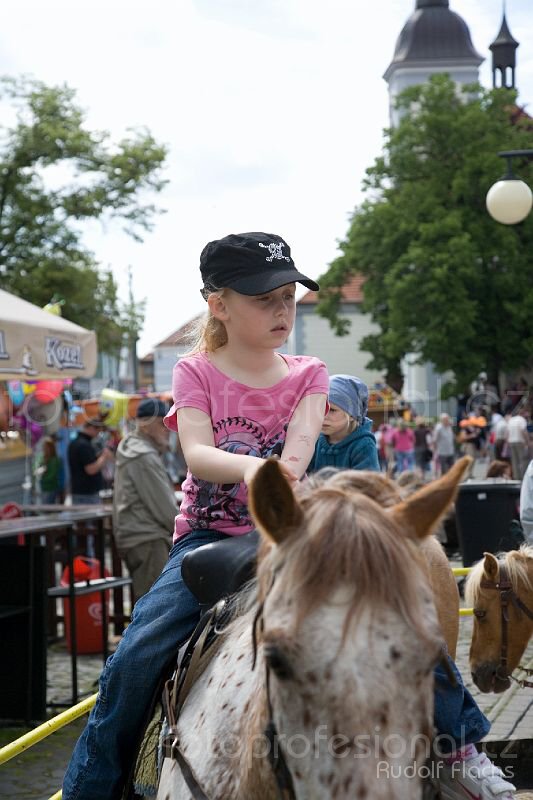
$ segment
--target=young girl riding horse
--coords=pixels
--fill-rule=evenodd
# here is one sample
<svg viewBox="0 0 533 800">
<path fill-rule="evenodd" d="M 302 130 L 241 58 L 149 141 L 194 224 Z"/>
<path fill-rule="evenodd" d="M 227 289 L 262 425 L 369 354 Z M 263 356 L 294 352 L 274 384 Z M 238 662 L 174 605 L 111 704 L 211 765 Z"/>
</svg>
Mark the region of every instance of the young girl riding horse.
<svg viewBox="0 0 533 800">
<path fill-rule="evenodd" d="M 305 474 L 323 421 L 328 390 L 326 366 L 316 358 L 281 355 L 275 351 L 285 343 L 294 325 L 296 282 L 317 291 L 319 286 L 296 269 L 287 243 L 279 236 L 263 233 L 245 233 L 210 242 L 201 253 L 200 266 L 204 286 L 202 293 L 208 304 L 208 318 L 195 352 L 179 361 L 174 370 L 173 389 L 174 404 L 167 418 L 168 427 L 178 431 L 189 472 L 183 486 L 184 498 L 175 525 L 174 544 L 167 565 L 149 592 L 138 601 L 123 639 L 102 672 L 98 698 L 87 725 L 76 746 L 64 779 L 62 800 L 117 800 L 121 795 L 146 714 L 162 673 L 175 657 L 178 646 L 190 636 L 199 618 L 199 603 L 182 581 L 181 566 L 185 554 L 203 545 L 246 533 L 254 529 L 247 505 L 247 486 L 267 456 L 277 455 L 284 475 L 293 484 Z"/>
</svg>

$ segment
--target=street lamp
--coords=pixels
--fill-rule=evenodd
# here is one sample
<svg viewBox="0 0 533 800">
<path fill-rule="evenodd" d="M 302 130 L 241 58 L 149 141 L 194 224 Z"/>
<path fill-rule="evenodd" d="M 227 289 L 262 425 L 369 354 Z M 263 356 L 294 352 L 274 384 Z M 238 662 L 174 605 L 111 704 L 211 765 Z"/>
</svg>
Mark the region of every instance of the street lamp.
<svg viewBox="0 0 533 800">
<path fill-rule="evenodd" d="M 527 184 L 515 176 L 512 169 L 512 159 L 519 157 L 533 159 L 533 149 L 529 150 L 522 150 L 506 151 L 498 153 L 499 157 L 507 158 L 507 172 L 505 176 L 494 184 L 489 190 L 486 197 L 486 204 L 489 214 L 497 221 L 503 224 L 511 225 L 523 221 L 531 211 L 533 203 L 533 196 L 531 190 Z"/>
</svg>

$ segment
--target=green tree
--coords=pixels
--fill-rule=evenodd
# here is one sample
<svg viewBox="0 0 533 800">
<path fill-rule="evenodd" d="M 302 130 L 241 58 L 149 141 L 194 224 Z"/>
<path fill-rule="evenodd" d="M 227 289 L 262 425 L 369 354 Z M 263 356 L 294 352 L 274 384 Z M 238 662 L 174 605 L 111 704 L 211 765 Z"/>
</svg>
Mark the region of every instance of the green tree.
<svg viewBox="0 0 533 800">
<path fill-rule="evenodd" d="M 366 275 L 364 307 L 379 326 L 380 333 L 365 337 L 361 346 L 373 356 L 368 365 L 398 377 L 400 359 L 408 352 L 420 353 L 420 361 L 432 361 L 439 371 L 453 370 L 455 382 L 447 391 L 463 386 L 481 369 L 486 369 L 493 381 L 501 370 L 511 370 L 529 362 L 533 348 L 533 215 L 517 226 L 504 226 L 492 220 L 485 209 L 485 193 L 505 169 L 498 151 L 531 147 L 531 120 L 516 119 L 515 93 L 504 90 L 487 91 L 473 86 L 461 99 L 448 75 L 436 75 L 426 84 L 407 89 L 398 100 L 405 113 L 397 129 L 387 130 L 384 153 L 367 172 L 364 189 L 368 198 L 354 211 L 345 241 L 340 242 L 340 254 L 320 281 L 325 291 L 319 309 L 340 335 L 346 332 L 346 321 L 339 318 L 338 289 L 355 271 Z M 515 164 L 521 178 L 532 184 L 533 171 L 528 161 Z"/>
<path fill-rule="evenodd" d="M 94 218 L 103 222 L 120 220 L 128 234 L 141 241 L 143 232 L 151 229 L 154 216 L 159 210 L 145 199 L 152 192 L 159 193 L 166 183 L 161 174 L 167 151 L 145 130 L 133 130 L 118 143 L 112 143 L 108 133 L 87 130 L 84 111 L 76 104 L 74 91 L 66 86 L 52 87 L 28 78 L 2 78 L 0 82 L 0 98 L 14 109 L 16 119 L 13 125 L 0 127 L 0 286 L 40 306 L 45 305 L 53 295 L 63 299 L 63 316 L 97 332 L 100 350 L 117 353 L 127 332 L 124 327 L 124 311 L 117 298 L 117 286 L 110 272 L 101 269 L 93 254 L 83 244 L 83 222 Z"/>
</svg>

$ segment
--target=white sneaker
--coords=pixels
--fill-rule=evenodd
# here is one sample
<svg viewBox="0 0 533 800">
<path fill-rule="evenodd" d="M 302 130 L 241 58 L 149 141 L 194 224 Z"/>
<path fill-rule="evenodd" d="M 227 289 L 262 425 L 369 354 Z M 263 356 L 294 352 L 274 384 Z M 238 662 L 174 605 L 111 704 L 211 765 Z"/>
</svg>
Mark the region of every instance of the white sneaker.
<svg viewBox="0 0 533 800">
<path fill-rule="evenodd" d="M 441 795 L 444 800 L 515 800 L 515 786 L 506 780 L 501 769 L 493 764 L 484 752 L 480 752 L 469 756 L 450 765 L 439 763 L 439 775 Z"/>
</svg>

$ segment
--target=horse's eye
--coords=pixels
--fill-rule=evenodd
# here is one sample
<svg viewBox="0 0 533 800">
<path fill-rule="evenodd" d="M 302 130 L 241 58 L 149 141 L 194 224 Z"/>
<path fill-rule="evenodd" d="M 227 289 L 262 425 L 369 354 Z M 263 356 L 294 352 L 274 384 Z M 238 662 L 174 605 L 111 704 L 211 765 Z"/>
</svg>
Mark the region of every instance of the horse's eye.
<svg viewBox="0 0 533 800">
<path fill-rule="evenodd" d="M 483 609 L 474 609 L 473 612 L 474 616 L 478 619 L 482 619 L 486 617 L 486 611 Z"/>
<path fill-rule="evenodd" d="M 278 646 L 274 645 L 265 645 L 265 658 L 268 666 L 276 675 L 281 680 L 287 680 L 293 677 L 293 673 L 292 668 L 286 656 Z"/>
</svg>

